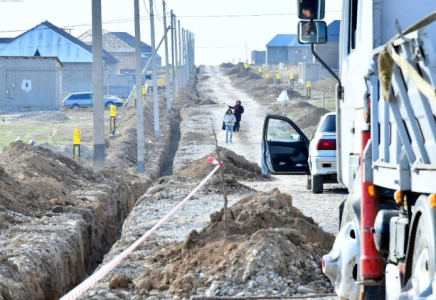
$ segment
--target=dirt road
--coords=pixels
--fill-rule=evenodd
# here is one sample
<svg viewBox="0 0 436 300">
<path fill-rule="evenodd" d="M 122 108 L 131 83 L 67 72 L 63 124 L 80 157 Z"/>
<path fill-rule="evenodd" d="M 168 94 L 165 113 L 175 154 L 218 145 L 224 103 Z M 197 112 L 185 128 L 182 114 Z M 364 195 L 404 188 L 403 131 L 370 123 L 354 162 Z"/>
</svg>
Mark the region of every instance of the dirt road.
<svg viewBox="0 0 436 300">
<path fill-rule="evenodd" d="M 218 141 L 219 145 L 230 149 L 243 156 L 247 159 L 260 165 L 261 159 L 261 147 L 263 123 L 265 115 L 269 112 L 268 109 L 262 106 L 245 92 L 233 86 L 229 77 L 224 75 L 218 66 L 207 66 L 201 69 L 204 76 L 211 76 L 198 87 L 200 91 L 208 95 L 210 99 L 219 104 L 213 106 L 203 107 L 199 113 L 205 118 L 211 117 L 216 131 L 218 132 Z M 307 215 L 313 218 L 323 229 L 332 233 L 338 233 L 338 206 L 346 197 L 346 191 L 338 184 L 326 184 L 324 194 L 319 195 L 315 195 L 305 189 L 306 181 L 305 176 L 274 176 L 275 181 L 267 182 L 245 182 L 243 183 L 257 190 L 262 191 L 269 190 L 277 187 L 281 191 L 286 193 L 292 195 L 294 205 Z M 233 143 L 225 144 L 225 131 L 220 129 L 223 116 L 228 105 L 234 105 L 236 100 L 240 100 L 246 112 L 242 116 L 241 131 L 234 134 Z"/>
</svg>

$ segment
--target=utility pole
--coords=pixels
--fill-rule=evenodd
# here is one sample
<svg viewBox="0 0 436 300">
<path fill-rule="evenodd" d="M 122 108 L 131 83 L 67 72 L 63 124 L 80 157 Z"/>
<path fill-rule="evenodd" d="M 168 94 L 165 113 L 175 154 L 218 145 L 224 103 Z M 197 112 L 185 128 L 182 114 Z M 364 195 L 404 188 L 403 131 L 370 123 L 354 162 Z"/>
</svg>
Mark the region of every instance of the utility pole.
<svg viewBox="0 0 436 300">
<path fill-rule="evenodd" d="M 178 33 L 179 39 L 179 73 L 179 79 L 180 85 L 179 85 L 181 88 L 184 87 L 183 83 L 183 79 L 182 62 L 182 40 L 181 29 L 180 20 L 178 20 L 178 27 L 179 35 Z"/>
<path fill-rule="evenodd" d="M 177 26 L 176 15 L 174 15 L 174 28 L 173 26 L 174 35 L 175 61 L 175 74 L 176 78 L 175 83 L 176 92 L 179 90 L 180 86 L 179 81 L 179 77 L 180 77 L 178 72 L 179 68 L 178 49 L 177 30 Z"/>
<path fill-rule="evenodd" d="M 140 44 L 141 46 L 140 33 L 140 19 L 139 4 L 139 0 L 134 0 L 134 12 L 135 34 L 135 64 L 136 86 L 136 92 L 137 96 L 136 103 L 137 130 L 137 153 L 138 169 L 138 173 L 142 173 L 145 172 L 145 152 L 144 129 L 144 115 L 143 111 L 142 90 L 142 73 L 141 75 L 142 67 L 141 51 Z"/>
<path fill-rule="evenodd" d="M 165 44 L 165 48 L 166 68 L 166 85 L 167 105 L 167 110 L 168 114 L 171 114 L 171 101 L 170 84 L 169 86 L 170 80 L 169 65 L 169 61 L 168 40 L 167 30 L 166 13 L 166 4 L 164 0 L 162 0 L 163 10 L 164 32 Z"/>
<path fill-rule="evenodd" d="M 92 27 L 93 45 L 92 49 L 93 57 L 93 64 L 92 62 L 93 69 L 92 73 L 93 93 L 93 107 L 94 129 L 93 141 L 94 143 L 93 166 L 95 171 L 100 171 L 105 169 L 105 141 L 104 118 L 103 82 L 103 58 L 102 35 L 102 23 L 101 4 L 101 0 L 92 0 Z"/>
<path fill-rule="evenodd" d="M 183 50 L 183 81 L 184 79 L 183 85 L 186 86 L 187 86 L 187 79 L 186 70 L 187 66 L 186 47 L 186 30 L 184 29 L 182 29 L 183 43 L 182 42 Z"/>
<path fill-rule="evenodd" d="M 153 0 L 150 0 L 150 20 L 151 30 L 152 64 L 152 69 L 153 89 L 154 111 L 154 122 L 155 138 L 159 137 L 159 113 L 158 92 L 157 81 L 156 58 L 155 36 L 154 19 L 154 15 Z"/>
<path fill-rule="evenodd" d="M 174 17 L 173 10 L 171 10 L 171 39 L 172 57 L 172 92 L 173 102 L 174 104 L 176 100 L 175 97 L 176 91 L 175 72 L 175 59 L 174 54 L 175 49 L 174 44 Z"/>
</svg>

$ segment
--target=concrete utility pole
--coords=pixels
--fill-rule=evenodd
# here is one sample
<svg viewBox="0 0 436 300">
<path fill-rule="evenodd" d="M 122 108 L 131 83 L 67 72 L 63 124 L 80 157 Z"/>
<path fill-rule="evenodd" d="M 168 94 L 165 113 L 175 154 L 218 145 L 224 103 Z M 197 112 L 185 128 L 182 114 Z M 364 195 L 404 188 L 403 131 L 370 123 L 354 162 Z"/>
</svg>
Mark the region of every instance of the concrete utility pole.
<svg viewBox="0 0 436 300">
<path fill-rule="evenodd" d="M 174 15 L 173 32 L 174 30 L 174 39 L 175 57 L 175 78 L 176 76 L 175 85 L 175 89 L 176 93 L 178 91 L 180 87 L 179 80 L 179 71 L 178 73 L 179 67 L 178 51 L 177 30 L 177 26 L 176 15 Z"/>
<path fill-rule="evenodd" d="M 175 62 L 174 53 L 175 49 L 174 44 L 174 17 L 173 10 L 171 10 L 171 37 L 172 63 L 172 92 L 173 102 L 174 104 L 176 100 L 175 97 L 176 91 L 175 72 Z"/>
<path fill-rule="evenodd" d="M 181 88 L 184 87 L 183 82 L 183 78 L 182 61 L 182 38 L 181 29 L 180 20 L 178 20 L 178 28 L 179 34 L 178 32 L 179 40 L 179 69 L 178 67 L 179 73 L 179 80 L 180 84 L 179 85 Z"/>
<path fill-rule="evenodd" d="M 152 71 L 153 89 L 154 111 L 154 123 L 155 137 L 159 137 L 160 133 L 159 132 L 159 113 L 158 92 L 157 81 L 156 58 L 155 35 L 154 21 L 154 17 L 153 0 L 150 0 L 150 20 L 151 30 L 152 64 Z"/>
<path fill-rule="evenodd" d="M 182 42 L 183 48 L 183 74 L 184 86 L 187 86 L 187 79 L 186 70 L 187 66 L 186 45 L 186 33 L 185 29 L 182 29 L 183 43 Z"/>
<path fill-rule="evenodd" d="M 105 170 L 105 141 L 104 118 L 103 82 L 103 58 L 102 35 L 102 25 L 101 4 L 101 0 L 92 0 L 92 27 L 93 47 L 92 45 L 93 61 L 92 65 L 93 67 L 92 75 L 93 91 L 93 107 L 94 129 L 93 141 L 94 145 L 93 166 L 95 171 Z"/>
<path fill-rule="evenodd" d="M 168 114 L 171 114 L 171 103 L 170 82 L 169 61 L 168 40 L 167 30 L 166 13 L 166 4 L 164 0 L 162 0 L 163 10 L 164 32 L 165 44 L 165 48 L 166 68 L 166 85 L 167 105 L 167 110 Z"/>
<path fill-rule="evenodd" d="M 140 28 L 140 19 L 139 4 L 139 0 L 134 0 L 134 12 L 135 34 L 135 64 L 136 86 L 136 92 L 137 96 L 136 105 L 137 129 L 137 153 L 138 169 L 138 173 L 142 173 L 145 172 L 145 158 L 144 123 L 143 103 L 142 96 L 142 73 L 141 75 L 142 67 L 141 51 Z"/>
</svg>

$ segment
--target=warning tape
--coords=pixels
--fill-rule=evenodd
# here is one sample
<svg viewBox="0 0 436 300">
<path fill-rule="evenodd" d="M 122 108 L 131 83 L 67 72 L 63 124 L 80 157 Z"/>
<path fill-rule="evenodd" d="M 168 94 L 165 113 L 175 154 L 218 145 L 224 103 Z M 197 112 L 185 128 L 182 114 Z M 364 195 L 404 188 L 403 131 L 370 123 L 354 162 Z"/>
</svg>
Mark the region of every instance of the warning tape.
<svg viewBox="0 0 436 300">
<path fill-rule="evenodd" d="M 222 164 L 218 164 L 200 184 L 186 197 L 176 206 L 163 218 L 152 228 L 133 244 L 113 259 L 108 263 L 102 267 L 96 272 L 72 290 L 61 298 L 60 300 L 72 300 L 76 299 L 84 293 L 117 266 L 155 231 L 173 215 L 205 184 L 211 177 L 219 168 Z"/>
</svg>

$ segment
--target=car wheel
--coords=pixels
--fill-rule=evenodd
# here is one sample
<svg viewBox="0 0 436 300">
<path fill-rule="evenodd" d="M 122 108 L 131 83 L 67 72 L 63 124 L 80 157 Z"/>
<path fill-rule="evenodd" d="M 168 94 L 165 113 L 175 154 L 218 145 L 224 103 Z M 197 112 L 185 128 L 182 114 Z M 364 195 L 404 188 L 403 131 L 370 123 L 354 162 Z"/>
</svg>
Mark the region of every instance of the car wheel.
<svg viewBox="0 0 436 300">
<path fill-rule="evenodd" d="M 112 102 L 107 102 L 106 105 L 106 107 L 111 107 L 109 106 L 114 105 L 114 103 Z"/>
<path fill-rule="evenodd" d="M 306 178 L 306 188 L 307 190 L 311 190 L 312 185 L 311 184 L 311 175 L 307 175 Z"/>
<path fill-rule="evenodd" d="M 77 104 L 73 104 L 71 108 L 73 109 L 77 109 L 81 107 Z"/>
<path fill-rule="evenodd" d="M 323 193 L 323 177 L 320 175 L 312 175 L 311 182 L 312 180 L 312 192 L 315 194 L 319 194 Z"/>
</svg>

